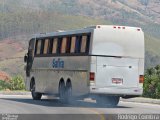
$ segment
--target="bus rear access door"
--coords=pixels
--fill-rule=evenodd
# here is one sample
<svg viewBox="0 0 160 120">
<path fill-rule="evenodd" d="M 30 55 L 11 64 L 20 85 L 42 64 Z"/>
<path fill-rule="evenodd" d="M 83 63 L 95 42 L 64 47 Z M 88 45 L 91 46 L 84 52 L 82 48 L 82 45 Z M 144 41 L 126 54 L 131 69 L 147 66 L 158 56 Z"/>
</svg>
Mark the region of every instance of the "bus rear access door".
<svg viewBox="0 0 160 120">
<path fill-rule="evenodd" d="M 96 85 L 98 88 L 109 87 L 114 87 L 112 86 L 119 87 L 123 87 L 127 88 L 134 87 L 138 87 L 139 81 L 138 65 L 139 59 L 118 57 L 97 57 L 97 72 L 95 78 L 96 76 Z"/>
</svg>

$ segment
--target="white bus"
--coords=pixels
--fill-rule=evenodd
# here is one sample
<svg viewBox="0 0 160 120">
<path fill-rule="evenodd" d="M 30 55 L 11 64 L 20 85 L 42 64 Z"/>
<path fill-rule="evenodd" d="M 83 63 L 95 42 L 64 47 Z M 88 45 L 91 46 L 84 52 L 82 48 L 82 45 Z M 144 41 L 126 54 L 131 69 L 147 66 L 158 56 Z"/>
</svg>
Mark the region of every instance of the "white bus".
<svg viewBox="0 0 160 120">
<path fill-rule="evenodd" d="M 142 95 L 143 90 L 144 72 L 144 34 L 141 28 L 123 26 L 119 26 L 97 25 L 98 26 L 87 27 L 82 29 L 76 30 L 56 32 L 36 35 L 36 37 L 32 38 L 29 43 L 28 53 L 24 58 L 25 62 L 27 63 L 26 68 L 26 89 L 31 91 L 33 99 L 40 100 L 43 94 L 50 94 L 59 95 L 60 99 L 67 101 L 74 96 L 74 97 L 90 95 L 98 101 L 96 102 L 103 102 L 100 100 L 104 100 L 107 104 L 117 105 L 120 97 L 127 98 L 138 96 Z"/>
</svg>

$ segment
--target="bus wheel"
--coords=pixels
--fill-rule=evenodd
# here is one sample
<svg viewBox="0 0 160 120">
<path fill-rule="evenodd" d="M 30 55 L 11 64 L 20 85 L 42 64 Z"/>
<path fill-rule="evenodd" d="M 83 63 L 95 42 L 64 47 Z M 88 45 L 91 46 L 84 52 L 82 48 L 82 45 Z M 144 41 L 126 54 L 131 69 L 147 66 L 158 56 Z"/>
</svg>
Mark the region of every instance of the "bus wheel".
<svg viewBox="0 0 160 120">
<path fill-rule="evenodd" d="M 72 100 L 72 85 L 70 81 L 67 81 L 66 86 L 66 102 L 71 102 Z"/>
<path fill-rule="evenodd" d="M 59 85 L 59 95 L 60 101 L 64 102 L 66 97 L 65 96 L 65 83 L 64 82 L 60 82 Z"/>
<path fill-rule="evenodd" d="M 33 100 L 40 100 L 42 96 L 42 93 L 35 92 L 35 82 L 33 80 L 31 87 L 31 92 Z"/>
<path fill-rule="evenodd" d="M 111 104 L 111 106 L 117 106 L 119 102 L 120 97 L 118 96 L 110 96 L 109 100 Z"/>
<path fill-rule="evenodd" d="M 97 97 L 96 100 L 97 104 L 104 105 L 111 107 L 116 107 L 117 106 L 119 102 L 119 98 L 121 97 L 117 96 L 105 96 L 101 95 Z"/>
</svg>

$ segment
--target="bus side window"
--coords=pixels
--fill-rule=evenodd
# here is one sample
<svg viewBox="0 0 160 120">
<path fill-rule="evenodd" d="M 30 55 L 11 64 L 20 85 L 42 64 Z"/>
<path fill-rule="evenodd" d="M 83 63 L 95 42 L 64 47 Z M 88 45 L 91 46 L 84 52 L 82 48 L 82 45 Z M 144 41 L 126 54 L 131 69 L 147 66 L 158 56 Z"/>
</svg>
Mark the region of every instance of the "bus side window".
<svg viewBox="0 0 160 120">
<path fill-rule="evenodd" d="M 40 54 L 43 55 L 44 45 L 45 40 L 43 40 L 45 39 L 41 40 L 41 47 Z"/>
<path fill-rule="evenodd" d="M 82 36 L 77 36 L 76 38 L 76 42 L 75 53 L 80 53 L 80 49 Z"/>
<path fill-rule="evenodd" d="M 52 39 L 48 39 L 48 43 L 47 54 L 51 54 L 51 45 Z"/>
<path fill-rule="evenodd" d="M 52 54 L 54 54 L 58 51 L 57 50 L 58 38 L 54 38 L 53 41 L 52 46 L 53 44 L 52 50 Z"/>
<path fill-rule="evenodd" d="M 71 39 L 71 44 L 70 53 L 75 53 L 75 49 L 76 37 L 74 35 Z"/>
<path fill-rule="evenodd" d="M 44 44 L 43 54 L 47 54 L 49 43 L 49 39 L 45 39 Z"/>
<path fill-rule="evenodd" d="M 58 38 L 57 47 L 57 54 L 60 54 L 61 52 L 61 47 L 62 41 L 62 37 L 60 37 Z"/>
<path fill-rule="evenodd" d="M 90 44 L 90 40 L 91 36 L 89 33 L 87 36 L 87 42 L 86 49 L 86 53 L 89 53 Z"/>
<path fill-rule="evenodd" d="M 39 55 L 41 52 L 41 40 L 37 40 L 36 43 L 36 55 Z"/>
<path fill-rule="evenodd" d="M 70 53 L 71 45 L 71 37 L 67 37 L 66 49 L 66 53 Z"/>
<path fill-rule="evenodd" d="M 29 41 L 29 46 L 28 51 L 32 51 L 29 53 L 29 57 L 30 55 L 33 59 L 34 53 L 34 44 L 35 40 L 33 39 Z"/>
<path fill-rule="evenodd" d="M 87 41 L 87 36 L 85 34 L 83 37 L 82 35 L 81 46 L 81 53 L 86 53 L 86 49 Z"/>
<path fill-rule="evenodd" d="M 61 45 L 61 52 L 59 53 L 66 53 L 67 38 L 65 37 L 63 37 Z"/>
<path fill-rule="evenodd" d="M 50 37 L 48 44 L 48 52 L 47 50 L 48 54 L 52 54 L 53 41 L 52 37 L 51 39 Z"/>
</svg>

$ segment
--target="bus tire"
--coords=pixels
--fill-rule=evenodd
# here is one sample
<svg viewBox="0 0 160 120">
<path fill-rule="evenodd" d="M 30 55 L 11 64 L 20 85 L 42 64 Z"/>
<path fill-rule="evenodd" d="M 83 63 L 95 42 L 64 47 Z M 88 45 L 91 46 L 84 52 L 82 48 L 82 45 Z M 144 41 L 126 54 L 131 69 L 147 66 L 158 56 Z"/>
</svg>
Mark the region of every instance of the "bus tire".
<svg viewBox="0 0 160 120">
<path fill-rule="evenodd" d="M 65 97 L 66 99 L 65 94 L 65 85 L 64 81 L 60 81 L 59 86 L 59 98 L 61 102 L 65 102 Z"/>
<path fill-rule="evenodd" d="M 111 96 L 110 98 L 111 106 L 116 107 L 118 105 L 120 97 L 118 96 Z"/>
<path fill-rule="evenodd" d="M 72 101 L 72 85 L 71 81 L 67 81 L 66 86 L 66 102 L 68 102 L 68 103 Z"/>
<path fill-rule="evenodd" d="M 36 86 L 34 81 L 32 81 L 31 86 L 31 92 L 33 100 L 40 100 L 42 96 L 42 93 L 35 92 L 35 86 Z"/>
<path fill-rule="evenodd" d="M 116 107 L 118 105 L 120 97 L 118 96 L 105 96 L 101 95 L 97 97 L 96 100 L 97 104 L 103 105 L 111 107 Z"/>
</svg>

